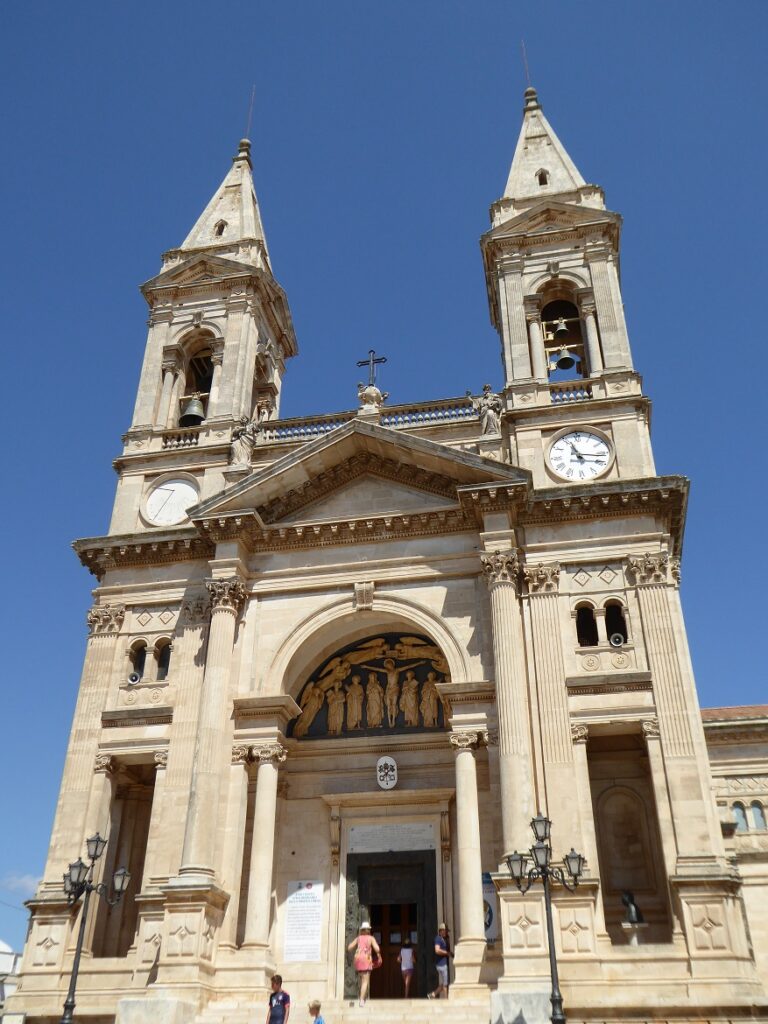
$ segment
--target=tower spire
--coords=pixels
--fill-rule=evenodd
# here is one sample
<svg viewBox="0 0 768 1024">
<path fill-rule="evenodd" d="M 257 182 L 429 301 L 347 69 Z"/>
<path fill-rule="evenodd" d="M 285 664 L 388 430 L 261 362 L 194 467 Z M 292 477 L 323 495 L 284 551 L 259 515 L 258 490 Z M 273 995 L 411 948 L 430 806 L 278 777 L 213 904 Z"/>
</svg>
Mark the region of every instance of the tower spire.
<svg viewBox="0 0 768 1024">
<path fill-rule="evenodd" d="M 523 121 L 504 193 L 504 199 L 525 200 L 563 193 L 573 193 L 585 187 L 586 183 L 544 115 L 536 90 L 529 85 L 524 94 L 524 104 Z"/>
<path fill-rule="evenodd" d="M 237 154 L 228 173 L 180 247 L 181 252 L 208 250 L 223 256 L 228 256 L 269 270 L 269 257 L 252 175 L 251 144 L 249 139 L 245 138 L 240 141 Z"/>
</svg>

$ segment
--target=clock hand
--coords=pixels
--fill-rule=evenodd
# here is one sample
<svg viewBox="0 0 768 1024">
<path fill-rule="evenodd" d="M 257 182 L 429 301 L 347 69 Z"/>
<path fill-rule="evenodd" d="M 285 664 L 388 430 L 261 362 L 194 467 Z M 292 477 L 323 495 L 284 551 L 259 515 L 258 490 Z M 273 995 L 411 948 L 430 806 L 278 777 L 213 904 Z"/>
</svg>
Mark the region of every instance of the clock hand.
<svg viewBox="0 0 768 1024">
<path fill-rule="evenodd" d="M 168 496 L 159 508 L 156 510 L 155 515 L 159 515 L 162 510 L 170 499 L 174 494 L 174 492 L 172 489 L 168 489 Z M 158 488 L 158 491 L 165 490 L 167 488 Z"/>
</svg>

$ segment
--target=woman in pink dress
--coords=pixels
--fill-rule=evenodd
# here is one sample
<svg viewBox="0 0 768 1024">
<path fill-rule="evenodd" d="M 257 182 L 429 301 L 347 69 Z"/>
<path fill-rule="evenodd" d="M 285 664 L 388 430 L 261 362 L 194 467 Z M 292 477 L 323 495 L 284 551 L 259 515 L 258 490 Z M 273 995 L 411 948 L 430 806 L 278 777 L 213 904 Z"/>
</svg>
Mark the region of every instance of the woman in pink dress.
<svg viewBox="0 0 768 1024">
<path fill-rule="evenodd" d="M 369 991 L 371 971 L 374 965 L 374 959 L 378 962 L 381 956 L 379 945 L 371 934 L 371 927 L 369 921 L 364 921 L 361 925 L 359 934 L 347 947 L 350 952 L 354 949 L 353 965 L 358 975 L 359 987 L 359 1006 L 364 1006 Z"/>
</svg>

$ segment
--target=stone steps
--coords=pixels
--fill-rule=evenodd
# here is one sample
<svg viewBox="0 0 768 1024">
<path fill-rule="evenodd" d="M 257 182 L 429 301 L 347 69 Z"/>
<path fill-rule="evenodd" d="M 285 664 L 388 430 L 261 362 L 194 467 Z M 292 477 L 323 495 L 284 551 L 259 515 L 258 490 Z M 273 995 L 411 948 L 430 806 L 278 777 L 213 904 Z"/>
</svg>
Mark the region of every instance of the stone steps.
<svg viewBox="0 0 768 1024">
<path fill-rule="evenodd" d="M 362 1008 L 358 1006 L 357 1000 L 324 1000 L 321 1012 L 327 1024 L 422 1024 L 489 1024 L 489 1001 L 456 1002 L 449 1000 L 431 1000 L 420 998 L 405 1000 L 371 1000 Z M 219 1001 L 209 1005 L 196 1019 L 196 1024 L 263 1024 L 266 1013 L 263 1003 L 249 1005 L 228 1001 Z M 292 1017 L 301 1022 L 308 1018 L 305 1007 L 296 1005 L 292 1010 Z"/>
</svg>

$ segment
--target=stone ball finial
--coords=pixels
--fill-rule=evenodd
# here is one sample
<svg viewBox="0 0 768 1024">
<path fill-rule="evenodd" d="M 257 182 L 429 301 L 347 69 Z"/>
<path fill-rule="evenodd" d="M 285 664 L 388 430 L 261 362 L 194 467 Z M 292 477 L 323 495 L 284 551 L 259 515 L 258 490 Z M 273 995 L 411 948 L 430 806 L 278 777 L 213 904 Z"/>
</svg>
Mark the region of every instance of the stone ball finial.
<svg viewBox="0 0 768 1024">
<path fill-rule="evenodd" d="M 525 91 L 524 95 L 525 101 L 525 109 L 535 109 L 539 108 L 537 92 L 533 87 L 529 86 Z"/>
</svg>

